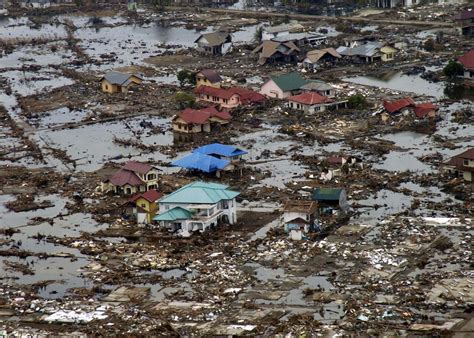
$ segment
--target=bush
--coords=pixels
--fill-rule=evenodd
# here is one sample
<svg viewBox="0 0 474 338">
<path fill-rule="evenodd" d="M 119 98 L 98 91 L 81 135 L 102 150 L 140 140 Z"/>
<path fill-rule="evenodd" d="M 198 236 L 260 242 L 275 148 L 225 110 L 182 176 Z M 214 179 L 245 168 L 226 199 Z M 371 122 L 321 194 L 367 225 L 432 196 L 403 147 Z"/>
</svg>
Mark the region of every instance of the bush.
<svg viewBox="0 0 474 338">
<path fill-rule="evenodd" d="M 464 67 L 459 63 L 455 61 L 451 60 L 452 61 L 449 61 L 447 65 L 444 67 L 443 72 L 447 77 L 453 78 L 464 73 Z"/>
<path fill-rule="evenodd" d="M 183 69 L 177 73 L 177 78 L 180 83 L 181 86 L 183 86 L 187 83 L 193 85 L 196 83 L 195 74 L 189 70 Z"/>
<path fill-rule="evenodd" d="M 180 109 L 183 109 L 193 107 L 195 103 L 195 99 L 193 95 L 188 93 L 182 92 L 178 92 L 177 94 L 176 92 L 174 99 L 175 101 L 178 105 Z"/>
<path fill-rule="evenodd" d="M 361 94 L 357 94 L 349 97 L 348 102 L 348 107 L 354 109 L 361 109 L 367 107 L 367 102 L 366 98 L 362 95 Z"/>
</svg>

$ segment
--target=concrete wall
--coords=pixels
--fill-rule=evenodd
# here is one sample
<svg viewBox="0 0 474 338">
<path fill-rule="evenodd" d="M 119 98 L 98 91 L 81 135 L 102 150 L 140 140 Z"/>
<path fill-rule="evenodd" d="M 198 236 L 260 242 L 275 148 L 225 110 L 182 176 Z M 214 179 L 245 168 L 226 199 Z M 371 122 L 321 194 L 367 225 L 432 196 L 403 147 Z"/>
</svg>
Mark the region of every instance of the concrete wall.
<svg viewBox="0 0 474 338">
<path fill-rule="evenodd" d="M 279 99 L 285 98 L 292 95 L 288 92 L 284 93 L 276 84 L 273 80 L 269 80 L 261 87 L 260 92 L 263 95 L 274 98 L 281 98 Z"/>
</svg>

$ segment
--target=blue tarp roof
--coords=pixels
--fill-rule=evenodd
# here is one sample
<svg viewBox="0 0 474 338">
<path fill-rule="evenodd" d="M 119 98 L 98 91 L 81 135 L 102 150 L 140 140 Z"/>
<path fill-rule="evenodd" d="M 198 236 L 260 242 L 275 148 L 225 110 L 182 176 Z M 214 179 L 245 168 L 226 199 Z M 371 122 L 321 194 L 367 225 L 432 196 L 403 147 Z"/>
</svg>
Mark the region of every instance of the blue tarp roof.
<svg viewBox="0 0 474 338">
<path fill-rule="evenodd" d="M 199 153 L 194 152 L 176 161 L 172 162 L 172 165 L 188 169 L 193 169 L 202 171 L 207 173 L 211 173 L 224 168 L 230 163 L 228 160 L 222 160 L 215 157 Z"/>
<path fill-rule="evenodd" d="M 210 144 L 202 146 L 192 151 L 195 153 L 199 153 L 207 155 L 214 155 L 230 157 L 235 156 L 246 154 L 247 154 L 247 152 L 238 148 L 234 146 L 227 145 L 216 143 L 212 143 L 214 144 Z"/>
</svg>

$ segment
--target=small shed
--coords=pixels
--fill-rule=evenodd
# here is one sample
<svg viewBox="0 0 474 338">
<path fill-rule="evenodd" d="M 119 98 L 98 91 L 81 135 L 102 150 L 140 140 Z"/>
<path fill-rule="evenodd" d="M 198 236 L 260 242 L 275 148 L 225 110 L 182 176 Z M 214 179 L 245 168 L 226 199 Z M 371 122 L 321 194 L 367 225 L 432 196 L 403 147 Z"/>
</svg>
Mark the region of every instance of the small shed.
<svg viewBox="0 0 474 338">
<path fill-rule="evenodd" d="M 338 209 L 345 213 L 349 212 L 349 203 L 348 205 L 346 190 L 342 188 L 317 188 L 314 192 L 312 198 L 315 201 L 317 201 L 320 207 L 320 211 L 323 213 L 332 213 L 333 211 Z"/>
</svg>

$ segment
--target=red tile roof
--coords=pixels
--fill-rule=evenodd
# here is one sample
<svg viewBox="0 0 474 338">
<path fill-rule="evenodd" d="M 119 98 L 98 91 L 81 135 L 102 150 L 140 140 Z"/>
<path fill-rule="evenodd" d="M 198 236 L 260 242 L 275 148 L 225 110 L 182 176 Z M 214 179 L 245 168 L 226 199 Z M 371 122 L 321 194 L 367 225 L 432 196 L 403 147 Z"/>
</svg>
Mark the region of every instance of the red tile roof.
<svg viewBox="0 0 474 338">
<path fill-rule="evenodd" d="M 122 169 L 121 169 L 113 175 L 109 180 L 113 185 L 118 186 L 123 186 L 127 184 L 133 186 L 138 186 L 144 184 L 144 183 L 134 172 Z"/>
<path fill-rule="evenodd" d="M 223 99 L 230 99 L 232 96 L 237 95 L 239 96 L 242 103 L 256 103 L 265 101 L 265 97 L 262 95 L 253 91 L 243 88 L 239 87 L 235 87 L 227 89 L 221 88 L 216 88 L 208 86 L 199 86 L 195 91 L 195 93 L 201 95 L 201 94 L 206 95 L 214 96 Z"/>
<path fill-rule="evenodd" d="M 432 103 L 428 102 L 425 103 L 417 104 L 415 107 L 414 111 L 416 115 L 418 118 L 422 118 L 426 117 L 426 115 L 432 111 L 436 111 L 438 108 L 437 106 Z"/>
<path fill-rule="evenodd" d="M 214 107 L 208 107 L 203 109 L 198 110 L 187 108 L 181 112 L 178 116 L 180 118 L 189 124 L 203 124 L 207 122 L 211 117 L 217 117 L 227 121 L 231 119 L 231 115 L 227 112 L 220 112 Z"/>
<path fill-rule="evenodd" d="M 462 56 L 458 58 L 458 61 L 465 67 L 463 68 L 474 70 L 474 49 L 471 49 L 471 50 Z"/>
<path fill-rule="evenodd" d="M 309 105 L 319 104 L 332 102 L 334 101 L 330 99 L 315 92 L 308 92 L 286 98 L 290 101 L 297 102 L 302 104 Z"/>
<path fill-rule="evenodd" d="M 383 102 L 383 105 L 386 110 L 390 113 L 394 113 L 404 108 L 412 106 L 415 106 L 415 103 L 412 98 L 408 97 L 399 100 L 390 102 L 386 101 Z"/>
<path fill-rule="evenodd" d="M 159 198 L 163 196 L 163 193 L 161 193 L 156 190 L 152 190 L 148 190 L 148 191 L 144 193 L 138 193 L 131 197 L 129 201 L 130 202 L 134 202 L 141 197 L 142 198 L 143 198 L 150 202 L 154 202 L 158 200 Z"/>
<path fill-rule="evenodd" d="M 128 161 L 122 168 L 122 169 L 134 172 L 137 172 L 141 174 L 144 174 L 151 170 L 152 168 L 151 166 L 145 163 L 138 162 L 134 161 Z"/>
</svg>

